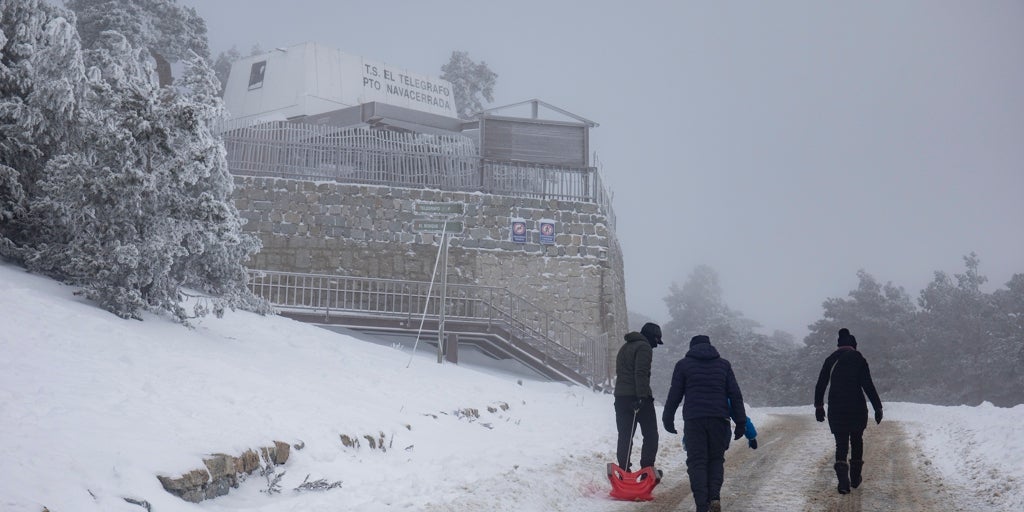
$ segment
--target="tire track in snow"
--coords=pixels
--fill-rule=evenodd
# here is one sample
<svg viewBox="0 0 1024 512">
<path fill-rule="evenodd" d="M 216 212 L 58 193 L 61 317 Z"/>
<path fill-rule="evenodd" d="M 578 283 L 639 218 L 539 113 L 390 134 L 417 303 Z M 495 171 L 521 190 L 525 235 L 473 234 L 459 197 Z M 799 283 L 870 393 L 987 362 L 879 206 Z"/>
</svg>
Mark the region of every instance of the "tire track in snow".
<svg viewBox="0 0 1024 512">
<path fill-rule="evenodd" d="M 814 422 L 813 414 L 769 414 L 759 426 L 759 449 L 749 450 L 744 440 L 732 442 L 726 454 L 725 481 L 722 492 L 722 507 L 724 512 L 882 512 L 959 512 L 988 509 L 975 496 L 943 480 L 909 437 L 903 427 L 914 425 L 887 420 L 878 425 L 871 423 L 865 433 L 865 464 L 863 485 L 846 495 L 838 495 L 833 467 L 835 444 L 826 424 Z M 557 464 L 540 468 L 513 468 L 503 473 L 458 487 L 438 503 L 425 504 L 420 510 L 453 512 L 542 510 L 566 512 L 644 512 L 693 511 L 694 507 L 679 436 L 662 433 L 656 465 L 664 471 L 664 478 L 654 492 L 655 500 L 647 503 L 620 502 L 608 498 L 609 485 L 604 474 L 604 465 L 611 460 L 607 448 L 578 454 Z"/>
<path fill-rule="evenodd" d="M 817 512 L 857 512 L 868 511 L 949 512 L 970 510 L 963 506 L 955 491 L 927 472 L 930 466 L 923 454 L 911 443 L 899 422 L 883 421 L 881 425 L 871 424 L 865 433 L 865 458 L 864 483 L 847 495 L 838 495 L 834 470 L 834 442 L 826 424 L 814 422 L 813 415 L 771 414 L 759 429 L 759 450 L 746 448 L 744 440 L 734 441 L 726 453 L 725 480 L 722 491 L 722 510 L 728 512 L 787 512 L 794 511 Z M 663 512 L 695 509 L 685 470 L 685 451 L 659 455 L 659 464 L 666 469 L 666 477 L 655 491 L 655 501 L 643 504 L 629 503 L 615 509 L 621 511 Z"/>
<path fill-rule="evenodd" d="M 732 442 L 725 455 L 725 481 L 722 491 L 722 508 L 730 512 L 751 511 L 787 511 L 798 510 L 803 506 L 806 481 L 804 470 L 808 465 L 808 457 L 818 458 L 821 450 L 831 444 L 814 442 L 807 436 L 810 426 L 805 419 L 790 415 L 770 415 L 765 423 L 759 427 L 759 447 L 756 451 L 748 448 L 745 439 Z M 671 472 L 667 471 L 660 487 L 654 491 L 655 500 L 638 507 L 635 503 L 620 509 L 626 511 L 663 512 L 694 509 L 693 501 L 685 466 L 685 453 L 680 450 L 673 460 L 661 458 L 663 466 L 673 463 Z"/>
</svg>

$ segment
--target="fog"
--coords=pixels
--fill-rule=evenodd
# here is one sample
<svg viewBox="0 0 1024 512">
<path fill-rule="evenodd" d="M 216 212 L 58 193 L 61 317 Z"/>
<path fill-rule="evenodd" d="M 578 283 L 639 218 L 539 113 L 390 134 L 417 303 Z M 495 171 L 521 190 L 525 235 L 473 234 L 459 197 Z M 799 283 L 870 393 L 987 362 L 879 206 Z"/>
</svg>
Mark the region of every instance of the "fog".
<svg viewBox="0 0 1024 512">
<path fill-rule="evenodd" d="M 257 42 L 265 50 L 311 41 L 436 77 L 453 50 L 464 50 L 499 74 L 492 107 L 537 98 L 601 124 L 591 132 L 591 148 L 598 153 L 618 218 L 617 231 L 624 253 L 629 311 L 667 322 L 664 298 L 672 281 L 682 284 L 695 265 L 706 264 L 719 271 L 725 302 L 770 330 L 784 329 L 802 338 L 827 297 L 843 297 L 857 285 L 857 269 L 902 286 L 914 297 L 937 271 L 962 272 L 964 255 L 976 251 L 991 291 L 1024 270 L 1024 20 L 1024 2 L 1012 1 L 791 2 L 462 2 L 458 1 L 400 2 L 313 0 L 180 0 L 206 18 L 213 56 L 235 44 L 244 55 Z"/>
</svg>

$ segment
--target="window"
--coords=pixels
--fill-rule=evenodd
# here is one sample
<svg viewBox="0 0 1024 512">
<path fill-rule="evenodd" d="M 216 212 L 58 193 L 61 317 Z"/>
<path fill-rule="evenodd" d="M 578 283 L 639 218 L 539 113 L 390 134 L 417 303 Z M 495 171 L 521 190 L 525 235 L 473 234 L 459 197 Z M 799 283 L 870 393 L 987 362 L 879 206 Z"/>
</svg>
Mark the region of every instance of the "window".
<svg viewBox="0 0 1024 512">
<path fill-rule="evenodd" d="M 253 63 L 251 68 L 249 81 L 248 90 L 254 90 L 262 87 L 264 80 L 266 65 L 266 60 Z"/>
</svg>

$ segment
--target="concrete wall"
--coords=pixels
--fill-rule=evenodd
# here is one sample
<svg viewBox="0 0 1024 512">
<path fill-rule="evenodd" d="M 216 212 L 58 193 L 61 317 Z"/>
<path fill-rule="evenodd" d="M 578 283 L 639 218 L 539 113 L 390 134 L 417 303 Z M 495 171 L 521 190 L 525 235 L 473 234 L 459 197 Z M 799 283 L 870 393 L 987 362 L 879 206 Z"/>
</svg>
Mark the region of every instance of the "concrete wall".
<svg viewBox="0 0 1024 512">
<path fill-rule="evenodd" d="M 413 219 L 430 217 L 414 211 L 416 202 L 465 202 L 464 232 L 452 238 L 449 250 L 449 283 L 501 286 L 556 314 L 567 323 L 593 337 L 608 336 L 610 369 L 614 372 L 614 356 L 627 329 L 623 260 L 618 241 L 596 204 L 519 198 L 485 194 L 253 177 L 235 177 L 235 204 L 247 223 L 244 229 L 258 234 L 264 246 L 250 266 L 258 269 L 430 281 L 439 245 L 439 236 L 413 232 Z M 539 244 L 539 220 L 550 219 L 557 223 L 554 245 Z M 511 242 L 510 231 L 512 218 L 525 218 L 528 231 L 527 243 Z"/>
</svg>

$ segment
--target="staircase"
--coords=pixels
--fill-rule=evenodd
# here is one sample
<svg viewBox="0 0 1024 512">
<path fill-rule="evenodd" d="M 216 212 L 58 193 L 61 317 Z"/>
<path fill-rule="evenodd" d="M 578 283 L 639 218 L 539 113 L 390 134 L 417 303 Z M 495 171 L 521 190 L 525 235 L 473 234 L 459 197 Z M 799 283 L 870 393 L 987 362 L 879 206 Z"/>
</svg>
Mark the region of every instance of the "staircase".
<svg viewBox="0 0 1024 512">
<path fill-rule="evenodd" d="M 485 344 L 490 352 L 498 352 L 513 358 L 556 380 L 565 380 L 596 388 L 608 380 L 607 357 L 607 340 L 591 338 L 541 308 L 503 288 L 448 283 L 443 311 L 444 332 L 457 334 L 461 343 Z M 365 331 L 389 332 L 418 332 L 422 328 L 423 338 L 437 341 L 442 312 L 440 287 L 423 282 L 332 275 L 250 270 L 249 285 L 254 294 L 269 301 L 281 314 L 304 322 L 339 325 Z"/>
</svg>

